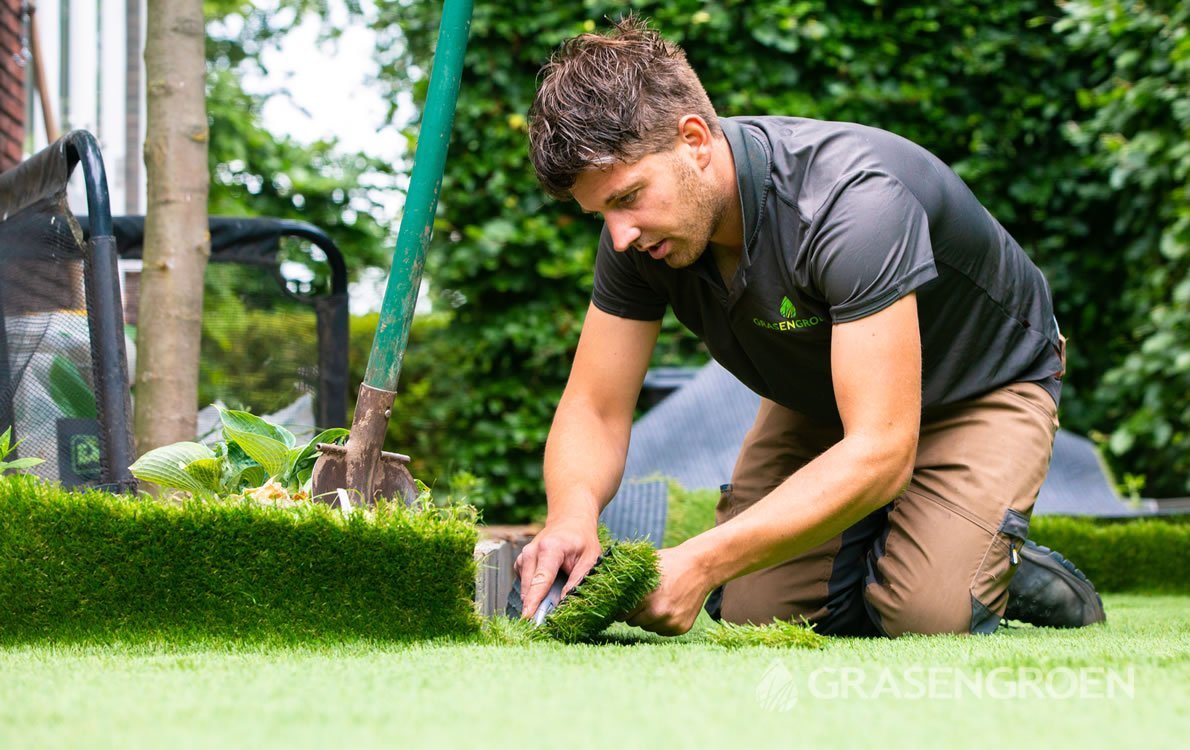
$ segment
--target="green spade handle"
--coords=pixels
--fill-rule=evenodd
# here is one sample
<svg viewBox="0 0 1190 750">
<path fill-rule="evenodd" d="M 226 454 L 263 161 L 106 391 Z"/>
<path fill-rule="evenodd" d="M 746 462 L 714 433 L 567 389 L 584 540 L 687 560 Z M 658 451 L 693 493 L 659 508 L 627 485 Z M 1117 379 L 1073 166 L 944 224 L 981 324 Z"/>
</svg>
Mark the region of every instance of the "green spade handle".
<svg viewBox="0 0 1190 750">
<path fill-rule="evenodd" d="M 462 71 L 472 11 L 472 0 L 445 0 L 427 97 L 415 153 L 415 160 L 382 306 L 363 384 L 386 391 L 395 392 L 413 318 L 438 201 Z"/>
</svg>

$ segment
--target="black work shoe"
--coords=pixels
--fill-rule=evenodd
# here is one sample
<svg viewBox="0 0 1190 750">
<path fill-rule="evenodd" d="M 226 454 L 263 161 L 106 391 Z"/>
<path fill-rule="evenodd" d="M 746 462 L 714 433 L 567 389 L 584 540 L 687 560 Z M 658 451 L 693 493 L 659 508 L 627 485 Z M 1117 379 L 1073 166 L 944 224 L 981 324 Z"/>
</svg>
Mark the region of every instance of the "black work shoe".
<svg viewBox="0 0 1190 750">
<path fill-rule="evenodd" d="M 1082 627 L 1106 620 L 1101 599 L 1087 577 L 1059 553 L 1027 540 L 1020 551 L 1020 563 L 1008 589 L 1009 597 L 1004 617 L 1011 620 L 1017 620 L 1039 626 L 1062 628 Z"/>
</svg>

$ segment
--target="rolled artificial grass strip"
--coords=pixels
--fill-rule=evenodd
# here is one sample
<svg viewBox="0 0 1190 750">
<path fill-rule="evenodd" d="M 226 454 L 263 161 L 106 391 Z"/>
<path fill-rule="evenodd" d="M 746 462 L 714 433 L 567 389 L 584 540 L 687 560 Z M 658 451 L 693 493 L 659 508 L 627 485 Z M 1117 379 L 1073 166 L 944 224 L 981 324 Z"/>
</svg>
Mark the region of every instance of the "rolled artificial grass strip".
<svg viewBox="0 0 1190 750">
<path fill-rule="evenodd" d="M 535 637 L 544 637 L 571 643 L 587 640 L 601 632 L 614 622 L 617 616 L 635 609 L 660 582 L 659 558 L 655 549 L 648 540 L 617 542 L 608 547 L 602 559 L 592 570 L 585 579 L 563 598 L 556 609 L 545 620 L 542 626 L 534 631 Z"/>
<path fill-rule="evenodd" d="M 727 648 L 764 647 L 817 649 L 825 646 L 828 639 L 824 636 L 813 631 L 812 626 L 807 623 L 799 624 L 781 620 L 775 620 L 768 625 L 740 624 L 721 622 L 707 631 L 705 637 L 708 642 Z"/>
<path fill-rule="evenodd" d="M 478 633 L 479 619 L 473 610 L 475 528 L 469 514 L 457 509 L 384 504 L 372 512 L 349 515 L 321 504 L 301 503 L 279 508 L 242 500 L 172 504 L 147 498 L 67 491 L 27 476 L 0 477 L 0 644 L 39 640 L 87 641 L 139 636 L 233 638 L 237 640 L 358 638 L 399 641 Z"/>
</svg>

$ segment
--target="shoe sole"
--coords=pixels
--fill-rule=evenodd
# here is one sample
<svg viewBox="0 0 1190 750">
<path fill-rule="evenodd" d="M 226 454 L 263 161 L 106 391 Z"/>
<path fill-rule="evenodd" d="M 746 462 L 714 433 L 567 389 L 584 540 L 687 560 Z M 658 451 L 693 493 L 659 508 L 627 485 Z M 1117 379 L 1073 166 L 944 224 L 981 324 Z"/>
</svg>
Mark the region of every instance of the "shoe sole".
<svg viewBox="0 0 1190 750">
<path fill-rule="evenodd" d="M 1106 615 L 1101 598 L 1088 578 L 1072 563 L 1054 550 L 1029 542 L 1019 551 L 1022 557 L 1052 572 L 1069 585 L 1084 603 L 1085 611 L 1089 604 L 1090 616 L 1083 624 L 1069 627 L 1080 627 L 1105 622 Z"/>
</svg>

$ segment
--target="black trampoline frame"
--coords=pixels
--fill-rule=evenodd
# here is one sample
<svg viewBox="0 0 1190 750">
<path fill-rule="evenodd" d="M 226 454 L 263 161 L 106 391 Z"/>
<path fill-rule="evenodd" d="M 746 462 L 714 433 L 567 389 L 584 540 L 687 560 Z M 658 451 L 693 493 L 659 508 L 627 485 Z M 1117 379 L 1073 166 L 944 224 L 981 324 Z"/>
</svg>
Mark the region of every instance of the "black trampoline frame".
<svg viewBox="0 0 1190 750">
<path fill-rule="evenodd" d="M 316 226 L 300 221 L 262 217 L 209 217 L 211 241 L 210 263 L 237 263 L 268 268 L 282 291 L 293 300 L 314 308 L 318 343 L 318 373 L 315 420 L 317 429 L 346 426 L 348 381 L 349 311 L 347 268 L 343 254 L 331 238 Z M 307 240 L 325 254 L 330 273 L 330 291 L 326 294 L 296 294 L 290 291 L 280 271 L 280 242 L 285 236 Z M 143 258 L 144 216 L 117 216 L 113 221 L 113 231 L 120 258 L 134 260 Z M 85 236 L 89 229 L 86 222 L 80 222 Z"/>
<path fill-rule="evenodd" d="M 101 474 L 96 486 L 110 491 L 135 491 L 136 483 L 128 468 L 133 460 L 131 408 L 116 248 L 106 174 L 98 144 L 89 132 L 76 129 L 12 169 L 0 174 L 0 203 L 4 217 L 23 209 L 59 182 L 62 191 L 77 165 L 82 165 L 88 212 L 88 223 L 94 230 L 83 245 L 83 276 L 92 359 L 92 368 L 102 451 Z M 0 403 L 0 423 L 13 424 L 12 403 Z M 4 326 L 0 324 L 0 356 L 7 360 L 8 350 Z"/>
</svg>

